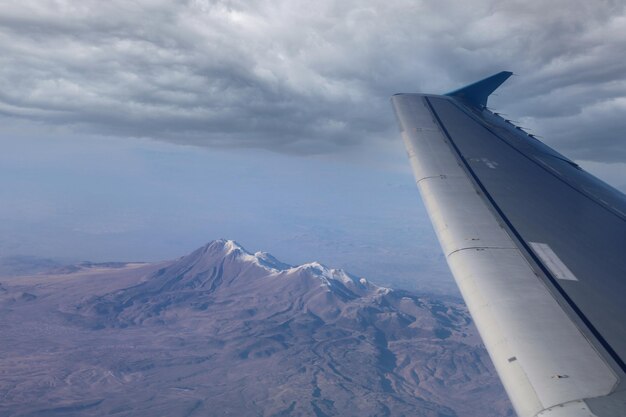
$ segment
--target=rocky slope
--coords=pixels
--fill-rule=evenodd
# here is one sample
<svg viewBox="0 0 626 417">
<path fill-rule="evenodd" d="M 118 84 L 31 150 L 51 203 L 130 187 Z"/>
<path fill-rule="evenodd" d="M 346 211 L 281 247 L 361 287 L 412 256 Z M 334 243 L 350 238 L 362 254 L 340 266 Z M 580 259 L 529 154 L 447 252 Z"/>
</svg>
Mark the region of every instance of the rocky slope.
<svg viewBox="0 0 626 417">
<path fill-rule="evenodd" d="M 156 264 L 102 265 L 85 264 L 50 275 L 3 279 L 0 288 L 0 324 L 6 341 L 0 348 L 0 415 L 218 416 L 498 416 L 513 414 L 464 306 L 456 300 L 423 296 L 382 288 L 347 273 L 314 263 L 291 267 L 264 253 L 251 254 L 233 241 L 217 240 L 178 260 Z"/>
</svg>

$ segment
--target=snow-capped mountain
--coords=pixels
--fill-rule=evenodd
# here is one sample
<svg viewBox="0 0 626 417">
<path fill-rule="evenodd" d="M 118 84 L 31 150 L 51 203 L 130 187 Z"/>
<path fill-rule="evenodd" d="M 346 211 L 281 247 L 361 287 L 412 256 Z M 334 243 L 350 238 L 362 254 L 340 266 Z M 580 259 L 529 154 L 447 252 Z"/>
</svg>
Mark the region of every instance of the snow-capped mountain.
<svg viewBox="0 0 626 417">
<path fill-rule="evenodd" d="M 217 415 L 232 416 L 382 416 L 497 416 L 511 414 L 510 408 L 464 306 L 453 299 L 427 297 L 377 286 L 364 279 L 315 262 L 297 266 L 286 265 L 265 252 L 250 253 L 232 240 L 217 240 L 177 260 L 153 264 L 106 265 L 84 264 L 74 272 L 3 279 L 0 322 L 9 341 L 0 363 L 5 372 L 0 375 L 0 415 L 21 415 L 62 411 L 64 415 L 193 416 Z M 42 370 L 32 374 L 33 366 Z"/>
<path fill-rule="evenodd" d="M 79 306 L 79 311 L 92 318 L 93 326 L 124 326 L 151 321 L 166 322 L 175 320 L 183 309 L 187 318 L 197 312 L 209 310 L 226 298 L 236 300 L 235 307 L 254 307 L 258 314 L 273 315 L 290 307 L 288 315 L 300 311 L 309 312 L 326 320 L 335 318 L 363 301 L 372 302 L 373 298 L 380 297 L 390 291 L 349 274 L 342 270 L 329 268 L 317 262 L 309 263 L 295 267 L 282 263 L 269 254 L 260 252 L 252 254 L 232 240 L 217 240 L 159 269 L 147 277 L 145 281 L 137 285 L 87 300 Z"/>
</svg>

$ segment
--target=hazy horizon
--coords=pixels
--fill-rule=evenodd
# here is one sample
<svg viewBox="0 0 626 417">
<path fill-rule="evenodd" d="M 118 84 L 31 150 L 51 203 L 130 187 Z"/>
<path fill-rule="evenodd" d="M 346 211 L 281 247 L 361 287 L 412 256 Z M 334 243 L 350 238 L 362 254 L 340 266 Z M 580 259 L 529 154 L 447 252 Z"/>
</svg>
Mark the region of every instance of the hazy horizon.
<svg viewBox="0 0 626 417">
<path fill-rule="evenodd" d="M 7 1 L 0 13 L 0 48 L 4 64 L 0 68 L 0 200 L 0 256 L 30 255 L 67 261 L 156 260 L 176 258 L 215 238 L 231 238 L 254 250 L 265 250 L 290 263 L 317 261 L 348 270 L 383 284 L 405 285 L 413 280 L 442 292 L 457 292 L 414 184 L 388 100 L 393 93 L 418 91 L 443 93 L 504 69 L 517 73 L 490 100 L 490 106 L 509 115 L 559 151 L 622 191 L 626 190 L 625 122 L 626 64 L 620 57 L 626 42 L 622 29 L 626 14 L 621 2 L 563 4 L 546 9 L 544 3 L 479 1 L 461 5 L 429 1 L 398 0 L 377 8 L 373 2 L 209 2 L 89 2 Z"/>
</svg>

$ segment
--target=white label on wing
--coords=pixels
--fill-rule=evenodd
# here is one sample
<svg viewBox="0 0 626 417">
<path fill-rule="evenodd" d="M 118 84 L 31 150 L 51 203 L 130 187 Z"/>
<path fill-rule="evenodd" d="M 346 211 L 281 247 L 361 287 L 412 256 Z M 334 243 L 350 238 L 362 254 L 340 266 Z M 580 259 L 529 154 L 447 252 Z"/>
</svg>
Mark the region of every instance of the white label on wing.
<svg viewBox="0 0 626 417">
<path fill-rule="evenodd" d="M 557 279 L 577 281 L 579 280 L 575 276 L 570 270 L 561 260 L 547 243 L 529 242 L 533 250 L 540 258 L 544 264 L 552 273 Z"/>
</svg>

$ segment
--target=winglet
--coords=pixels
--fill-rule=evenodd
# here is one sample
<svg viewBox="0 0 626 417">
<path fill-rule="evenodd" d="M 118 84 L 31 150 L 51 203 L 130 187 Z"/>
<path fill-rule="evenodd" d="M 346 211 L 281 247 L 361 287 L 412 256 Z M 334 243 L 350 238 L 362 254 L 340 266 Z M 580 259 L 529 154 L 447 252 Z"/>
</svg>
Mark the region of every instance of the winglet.
<svg viewBox="0 0 626 417">
<path fill-rule="evenodd" d="M 507 71 L 503 71 L 459 89 L 452 91 L 445 95 L 459 98 L 468 103 L 477 107 L 486 107 L 489 95 L 491 94 L 514 73 Z"/>
</svg>

